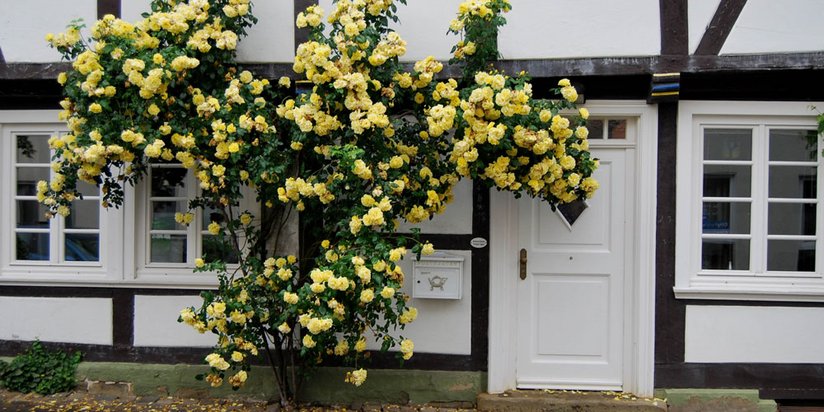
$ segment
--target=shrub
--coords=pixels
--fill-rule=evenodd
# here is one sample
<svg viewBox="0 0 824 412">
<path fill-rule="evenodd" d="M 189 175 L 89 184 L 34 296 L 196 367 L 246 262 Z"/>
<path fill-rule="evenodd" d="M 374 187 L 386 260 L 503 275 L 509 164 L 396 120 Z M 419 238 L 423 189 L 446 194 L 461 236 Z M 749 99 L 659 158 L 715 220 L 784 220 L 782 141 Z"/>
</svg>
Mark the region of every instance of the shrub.
<svg viewBox="0 0 824 412">
<path fill-rule="evenodd" d="M 82 356 L 81 352 L 68 353 L 61 351 L 48 351 L 39 341 L 35 341 L 25 353 L 14 358 L 10 363 L 0 362 L 0 385 L 10 390 L 25 393 L 35 392 L 42 395 L 47 395 L 72 390 L 75 386 L 75 374 L 77 366 L 81 360 Z"/>
</svg>

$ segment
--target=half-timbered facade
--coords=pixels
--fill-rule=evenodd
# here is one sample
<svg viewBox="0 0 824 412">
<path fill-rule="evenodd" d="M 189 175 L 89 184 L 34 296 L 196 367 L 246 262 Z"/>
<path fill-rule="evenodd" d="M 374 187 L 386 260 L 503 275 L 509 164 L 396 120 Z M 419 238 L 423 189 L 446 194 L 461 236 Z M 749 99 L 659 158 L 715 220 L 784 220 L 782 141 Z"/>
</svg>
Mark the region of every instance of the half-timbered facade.
<svg viewBox="0 0 824 412">
<path fill-rule="evenodd" d="M 406 369 L 462 372 L 487 384 L 479 390 L 498 392 L 515 388 L 548 388 L 625 391 L 650 396 L 655 388 L 748 388 L 769 399 L 824 399 L 824 214 L 821 139 L 816 136 L 816 116 L 824 107 L 824 91 L 819 81 L 824 71 L 824 3 L 818 1 L 716 0 L 551 1 L 517 0 L 497 40 L 502 57 L 497 67 L 509 73 L 529 71 L 539 94 L 565 77 L 573 81 L 589 107 L 591 149 L 602 164 L 596 175 L 602 188 L 588 203 L 557 209 L 461 182 L 448 212 L 423 226 L 423 234 L 439 249 L 464 260 L 459 299 L 414 299 L 421 315 L 410 331 L 417 350 Z M 199 289 L 215 284 L 208 276 L 191 274 L 194 256 L 208 246 L 208 233 L 196 224 L 187 230 L 159 231 L 147 222 L 156 205 L 185 200 L 188 186 L 169 191 L 150 179 L 130 191 L 127 206 L 117 210 L 99 209 L 94 188 L 88 188 L 87 206 L 72 219 L 46 221 L 34 198 L 33 183 L 49 175 L 47 138 L 66 129 L 55 116 L 60 90 L 54 79 L 67 65 L 41 40 L 46 32 L 59 32 L 73 17 L 91 21 L 109 12 L 135 21 L 148 0 L 1 1 L 0 7 L 0 356 L 12 356 L 35 339 L 84 350 L 87 360 L 147 363 L 200 363 L 213 341 L 175 322 L 180 307 L 197 303 Z M 241 43 L 239 57 L 250 70 L 274 78 L 290 74 L 294 50 L 307 34 L 294 26 L 294 16 L 313 1 L 256 1 L 255 14 L 261 20 Z M 455 39 L 444 35 L 459 0 L 413 1 L 401 10 L 398 31 L 409 43 L 408 61 L 432 55 L 446 62 Z M 392 358 L 375 357 L 373 368 L 397 368 Z M 160 235 L 173 247 L 152 247 Z M 444 75 L 459 73 L 453 66 Z"/>
</svg>

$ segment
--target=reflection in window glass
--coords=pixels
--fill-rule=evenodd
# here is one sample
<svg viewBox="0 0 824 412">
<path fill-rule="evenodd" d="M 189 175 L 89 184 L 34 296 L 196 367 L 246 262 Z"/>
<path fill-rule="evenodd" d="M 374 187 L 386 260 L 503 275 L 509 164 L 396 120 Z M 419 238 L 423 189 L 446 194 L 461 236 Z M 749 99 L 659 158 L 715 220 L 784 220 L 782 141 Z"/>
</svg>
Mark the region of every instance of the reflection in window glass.
<svg viewBox="0 0 824 412">
<path fill-rule="evenodd" d="M 187 197 L 185 185 L 187 170 L 181 167 L 152 167 L 151 172 L 151 197 Z"/>
<path fill-rule="evenodd" d="M 30 228 L 48 229 L 50 223 L 46 216 L 48 210 L 46 206 L 40 203 L 36 200 L 16 200 L 16 213 L 17 217 L 16 222 L 16 226 L 19 228 L 32 229 Z"/>
<path fill-rule="evenodd" d="M 815 199 L 817 190 L 817 167 L 785 165 L 778 166 L 774 165 L 769 167 L 769 198 L 794 198 Z"/>
<path fill-rule="evenodd" d="M 588 139 L 604 139 L 604 120 L 598 119 L 591 119 L 587 121 L 587 129 L 589 130 L 589 134 Z"/>
<path fill-rule="evenodd" d="M 812 240 L 768 240 L 767 267 L 767 271 L 815 272 L 815 250 L 816 242 Z"/>
<path fill-rule="evenodd" d="M 702 223 L 703 233 L 749 234 L 751 230 L 750 222 L 751 220 L 751 205 L 747 202 L 704 202 L 703 206 Z"/>
<path fill-rule="evenodd" d="M 817 133 L 812 130 L 795 130 L 771 129 L 769 135 L 769 157 L 770 161 L 815 161 L 818 152 L 817 145 Z"/>
<path fill-rule="evenodd" d="M 709 128 L 704 130 L 704 160 L 718 160 L 741 161 L 752 159 L 752 129 L 717 129 Z"/>
<path fill-rule="evenodd" d="M 180 235 L 158 234 L 151 234 L 151 262 L 168 263 L 187 263 L 187 236 L 184 234 Z"/>
<path fill-rule="evenodd" d="M 75 200 L 72 205 L 71 212 L 65 219 L 65 227 L 68 229 L 95 229 L 99 228 L 99 223 L 100 207 L 97 199 L 92 199 L 90 200 Z"/>
<path fill-rule="evenodd" d="M 180 224 L 175 221 L 175 213 L 187 213 L 186 201 L 152 201 L 151 229 L 156 230 L 186 230 L 185 226 Z"/>
<path fill-rule="evenodd" d="M 744 165 L 704 165 L 704 174 L 703 197 L 750 197 L 752 184 L 752 167 Z"/>
<path fill-rule="evenodd" d="M 16 170 L 17 196 L 36 196 L 37 192 L 37 183 L 42 180 L 45 181 L 49 181 L 50 177 L 50 169 L 47 167 L 17 167 Z"/>
<path fill-rule="evenodd" d="M 89 234 L 74 233 L 65 235 L 65 252 L 67 261 L 99 261 L 99 236 L 96 234 Z"/>
<path fill-rule="evenodd" d="M 17 260 L 47 261 L 50 259 L 49 250 L 49 233 L 16 233 L 16 251 L 15 256 Z"/>
<path fill-rule="evenodd" d="M 208 261 L 221 260 L 226 263 L 238 263 L 238 258 L 237 254 L 233 252 L 231 245 L 223 244 L 217 236 L 204 234 L 202 237 L 202 256 Z"/>
<path fill-rule="evenodd" d="M 797 235 L 801 236 L 805 235 L 814 236 L 815 232 L 816 209 L 814 204 L 788 203 L 770 203 L 768 207 L 768 234 L 773 235 Z"/>
<path fill-rule="evenodd" d="M 17 159 L 17 163 L 27 163 L 46 164 L 50 163 L 51 158 L 50 150 L 48 143 L 49 135 L 16 135 Z"/>
<path fill-rule="evenodd" d="M 750 239 L 703 239 L 702 244 L 702 269 L 729 270 L 749 270 L 750 256 Z"/>
<path fill-rule="evenodd" d="M 627 119 L 623 119 L 619 120 L 608 120 L 608 139 L 626 139 L 627 127 Z"/>
</svg>

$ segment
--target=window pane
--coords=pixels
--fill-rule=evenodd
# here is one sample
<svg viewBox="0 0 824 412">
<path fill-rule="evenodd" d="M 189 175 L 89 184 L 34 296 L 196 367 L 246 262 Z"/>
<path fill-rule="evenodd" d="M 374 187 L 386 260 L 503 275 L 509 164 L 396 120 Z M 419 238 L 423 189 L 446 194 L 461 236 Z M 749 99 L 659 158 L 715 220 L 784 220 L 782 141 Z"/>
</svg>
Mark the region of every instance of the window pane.
<svg viewBox="0 0 824 412">
<path fill-rule="evenodd" d="M 186 202 L 184 201 L 152 201 L 152 206 L 151 229 L 156 230 L 185 230 L 185 226 L 177 223 L 175 220 L 175 213 L 187 213 Z"/>
<path fill-rule="evenodd" d="M 186 235 L 151 234 L 151 249 L 150 258 L 151 262 L 168 263 L 185 263 L 187 260 L 187 248 Z"/>
<path fill-rule="evenodd" d="M 37 192 L 36 188 L 38 181 L 42 180 L 49 181 L 49 169 L 45 167 L 18 167 L 16 170 L 17 195 L 24 196 L 35 196 Z"/>
<path fill-rule="evenodd" d="M 202 209 L 202 228 L 205 230 L 211 222 L 215 222 L 223 224 L 225 220 L 222 212 L 214 208 L 210 207 L 206 207 Z"/>
<path fill-rule="evenodd" d="M 733 270 L 748 270 L 750 258 L 750 240 L 746 239 L 704 239 L 702 242 L 702 269 Z"/>
<path fill-rule="evenodd" d="M 587 127 L 589 131 L 588 139 L 604 139 L 604 120 L 598 119 L 591 119 L 587 121 Z"/>
<path fill-rule="evenodd" d="M 151 197 L 187 197 L 185 186 L 185 178 L 188 170 L 181 167 L 166 168 L 154 167 L 151 170 Z"/>
<path fill-rule="evenodd" d="M 608 127 L 609 128 L 608 135 L 608 139 L 626 139 L 627 120 L 608 120 Z"/>
<path fill-rule="evenodd" d="M 816 204 L 782 203 L 770 203 L 768 213 L 768 234 L 785 235 L 816 235 Z"/>
<path fill-rule="evenodd" d="M 99 189 L 97 186 L 81 181 L 78 178 L 77 185 L 77 189 L 84 197 L 89 196 L 99 196 Z"/>
<path fill-rule="evenodd" d="M 209 235 L 202 235 L 202 256 L 208 261 L 220 260 L 226 263 L 238 263 L 238 255 L 232 251 L 230 246 L 222 243 L 217 236 Z"/>
<path fill-rule="evenodd" d="M 16 260 L 32 260 L 45 261 L 49 260 L 49 235 L 46 233 L 16 233 Z"/>
<path fill-rule="evenodd" d="M 817 144 L 817 133 L 812 130 L 791 130 L 771 129 L 769 143 L 769 159 L 772 161 L 815 161 L 818 153 Z"/>
<path fill-rule="evenodd" d="M 774 198 L 816 198 L 817 188 L 817 167 L 789 166 L 769 166 L 769 197 Z"/>
<path fill-rule="evenodd" d="M 75 200 L 72 205 L 71 212 L 66 218 L 65 223 L 65 227 L 69 229 L 95 229 L 99 228 L 99 211 L 100 207 L 97 200 Z"/>
<path fill-rule="evenodd" d="M 750 203 L 730 202 L 703 202 L 702 225 L 703 233 L 721 233 L 750 234 L 751 207 Z"/>
<path fill-rule="evenodd" d="M 815 241 L 797 240 L 768 240 L 767 270 L 772 271 L 796 271 L 811 272 L 815 271 Z"/>
<path fill-rule="evenodd" d="M 65 261 L 99 261 L 99 235 L 95 234 L 65 234 Z"/>
<path fill-rule="evenodd" d="M 751 160 L 752 144 L 752 129 L 704 129 L 704 160 Z"/>
<path fill-rule="evenodd" d="M 48 142 L 49 136 L 45 135 L 17 135 L 17 163 L 38 163 L 45 164 L 50 163 L 50 150 L 48 146 Z"/>
<path fill-rule="evenodd" d="M 49 228 L 49 221 L 45 215 L 48 210 L 46 206 L 41 204 L 35 200 L 17 200 L 16 221 L 16 226 L 19 228 Z"/>
<path fill-rule="evenodd" d="M 751 166 L 713 165 L 704 165 L 704 176 L 703 197 L 750 197 L 751 193 L 752 177 Z"/>
</svg>

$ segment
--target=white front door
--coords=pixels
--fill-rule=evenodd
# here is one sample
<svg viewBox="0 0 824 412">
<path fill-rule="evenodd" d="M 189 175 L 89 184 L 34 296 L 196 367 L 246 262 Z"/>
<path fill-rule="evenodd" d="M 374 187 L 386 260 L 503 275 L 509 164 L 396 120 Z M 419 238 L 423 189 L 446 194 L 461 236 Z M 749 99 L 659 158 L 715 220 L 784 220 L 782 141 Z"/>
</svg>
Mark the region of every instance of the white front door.
<svg viewBox="0 0 824 412">
<path fill-rule="evenodd" d="M 519 200 L 519 248 L 526 251 L 526 278 L 518 281 L 517 293 L 518 317 L 516 381 L 519 388 L 544 388 L 598 390 L 623 390 L 624 384 L 625 345 L 625 337 L 631 336 L 632 330 L 626 330 L 631 315 L 630 304 L 634 251 L 634 148 L 593 148 L 593 155 L 600 159 L 601 164 L 595 175 L 601 187 L 573 223 L 573 212 L 567 220 L 557 211 L 553 212 L 546 203 L 526 198 Z"/>
</svg>

